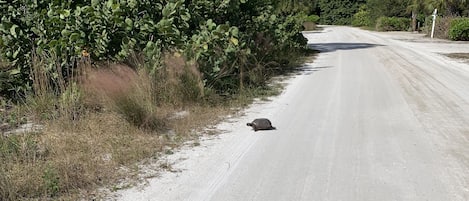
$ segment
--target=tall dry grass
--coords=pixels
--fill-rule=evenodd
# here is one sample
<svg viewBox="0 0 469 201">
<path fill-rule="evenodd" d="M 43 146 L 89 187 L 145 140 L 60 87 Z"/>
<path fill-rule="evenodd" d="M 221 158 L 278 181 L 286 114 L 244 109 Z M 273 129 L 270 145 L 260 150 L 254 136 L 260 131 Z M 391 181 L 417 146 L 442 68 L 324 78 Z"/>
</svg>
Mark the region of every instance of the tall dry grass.
<svg viewBox="0 0 469 201">
<path fill-rule="evenodd" d="M 305 22 L 303 23 L 304 31 L 313 31 L 315 30 L 317 26 L 316 23 L 312 22 Z"/>
<path fill-rule="evenodd" d="M 109 187 L 125 178 L 135 178 L 139 170 L 135 164 L 149 158 L 157 158 L 168 149 L 176 148 L 189 139 L 197 139 L 201 133 L 201 129 L 217 123 L 221 117 L 236 111 L 234 107 L 247 104 L 255 95 L 265 93 L 261 91 L 247 91 L 238 97 L 221 98 L 204 90 L 202 77 L 196 64 L 186 61 L 180 54 L 167 52 L 160 68 L 152 73 L 139 58 L 130 65 L 118 64 L 108 64 L 100 66 L 92 66 L 89 60 L 79 61 L 76 69 L 67 77 L 54 76 L 53 72 L 46 71 L 46 67 L 56 59 L 53 55 L 36 55 L 32 71 L 33 85 L 35 93 L 28 97 L 28 109 L 44 127 L 40 132 L 0 136 L 0 200 L 88 200 L 97 198 L 96 191 L 99 187 Z"/>
<path fill-rule="evenodd" d="M 75 200 L 79 198 L 92 199 L 96 187 L 110 185 L 121 179 L 129 177 L 129 172 L 124 170 L 136 171 L 134 164 L 145 159 L 157 157 L 168 147 L 177 147 L 186 139 L 195 139 L 198 135 L 194 129 L 214 122 L 218 115 L 227 111 L 220 107 L 206 107 L 201 103 L 204 92 L 201 76 L 196 65 L 186 61 L 180 54 L 169 53 L 165 56 L 164 65 L 156 73 L 152 74 L 138 62 L 133 68 L 122 64 L 108 64 L 104 66 L 92 66 L 89 61 L 78 61 L 75 69 L 68 76 L 58 75 L 64 71 L 56 66 L 56 71 L 49 71 L 51 63 L 57 65 L 55 56 L 50 54 L 35 54 L 32 72 L 34 93 L 29 95 L 26 107 L 37 122 L 43 123 L 44 129 L 34 133 L 2 135 L 0 139 L 0 193 L 1 200 L 46 199 L 64 199 Z M 175 113 L 183 111 L 188 114 L 174 119 Z"/>
<path fill-rule="evenodd" d="M 204 96 L 204 86 L 201 74 L 196 63 L 191 61 L 187 61 L 183 56 L 176 52 L 177 53 L 168 53 L 164 55 L 163 68 L 154 75 L 154 80 L 153 84 L 158 102 L 167 104 L 168 103 L 177 106 L 183 106 L 184 104 L 188 104 L 200 102 L 202 97 Z"/>
<path fill-rule="evenodd" d="M 154 156 L 161 152 L 166 139 L 141 130 L 131 125 L 117 114 L 92 114 L 75 122 L 75 129 L 71 130 L 58 124 L 49 125 L 41 134 L 25 134 L 0 137 L 0 158 L 2 162 L 0 170 L 0 197 L 4 200 L 39 199 L 74 199 L 78 193 L 88 192 L 92 193 L 94 188 L 115 182 L 120 178 L 125 177 L 123 172 L 119 171 L 120 167 L 138 162 L 140 160 Z"/>
<path fill-rule="evenodd" d="M 78 118 L 83 109 L 82 107 L 82 101 L 83 95 L 80 89 L 80 81 L 86 69 L 90 68 L 90 63 L 86 61 L 79 59 L 75 62 L 73 61 L 69 64 L 63 67 L 60 57 L 53 52 L 33 52 L 32 61 L 32 66 L 30 74 L 32 81 L 32 86 L 33 92 L 27 98 L 27 105 L 36 118 L 36 120 L 47 120 L 63 118 L 72 120 Z"/>
<path fill-rule="evenodd" d="M 160 125 L 160 120 L 156 116 L 157 108 L 156 103 L 152 95 L 152 91 L 150 79 L 145 72 L 139 72 L 127 66 L 118 64 L 114 64 L 101 69 L 90 69 L 87 77 L 83 84 L 84 90 L 87 95 L 87 99 L 86 102 L 91 105 L 98 105 L 98 107 L 103 107 L 109 110 L 114 111 L 120 114 L 129 122 L 135 126 L 140 128 L 157 129 Z"/>
</svg>

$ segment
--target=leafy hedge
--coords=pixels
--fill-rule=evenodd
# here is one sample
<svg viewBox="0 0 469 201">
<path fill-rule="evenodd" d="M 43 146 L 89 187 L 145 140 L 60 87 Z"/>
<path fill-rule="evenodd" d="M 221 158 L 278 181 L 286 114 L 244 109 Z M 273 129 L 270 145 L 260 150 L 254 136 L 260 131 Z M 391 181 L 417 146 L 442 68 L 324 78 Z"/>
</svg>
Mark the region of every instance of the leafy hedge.
<svg viewBox="0 0 469 201">
<path fill-rule="evenodd" d="M 370 14 L 368 10 L 366 5 L 362 5 L 359 9 L 359 11 L 353 15 L 352 20 L 352 26 L 359 27 L 367 27 L 371 26 L 372 22 L 370 16 Z"/>
<path fill-rule="evenodd" d="M 190 18 L 188 10 L 182 5 L 183 1 L 176 1 L 172 3 L 166 3 L 162 0 L 158 1 L 145 0 L 139 1 L 134 0 L 117 2 L 112 0 L 104 1 L 93 0 L 89 1 L 49 1 L 19 0 L 12 3 L 0 3 L 0 11 L 3 15 L 0 26 L 2 37 L 0 43 L 1 51 L 6 59 L 15 67 L 8 72 L 14 77 L 16 82 L 22 82 L 7 92 L 19 92 L 29 90 L 30 83 L 29 74 L 31 70 L 33 53 L 51 55 L 51 59 L 48 63 L 51 73 L 59 72 L 58 67 L 66 71 L 73 69 L 83 50 L 88 51 L 93 60 L 124 60 L 132 50 L 142 51 L 147 55 L 156 55 L 162 49 L 181 44 L 185 39 L 181 33 L 189 29 L 188 22 Z"/>
<path fill-rule="evenodd" d="M 245 83 L 262 84 L 258 77 L 279 66 L 261 65 L 269 63 L 285 63 L 283 53 L 298 51 L 306 46 L 306 41 L 300 32 L 302 28 L 302 19 L 295 14 L 277 13 L 271 0 L 212 0 L 193 1 L 177 0 L 129 0 L 125 1 L 111 0 L 104 1 L 92 0 L 41 1 L 29 0 L 19 0 L 8 3 L 0 0 L 0 10 L 2 14 L 0 26 L 0 55 L 9 62 L 9 68 L 3 69 L 0 81 L 0 86 L 12 86 L 7 88 L 0 88 L 0 93 L 12 95 L 31 90 L 31 82 L 29 74 L 31 70 L 33 53 L 50 56 L 47 69 L 52 73 L 61 73 L 65 75 L 75 68 L 83 50 L 89 52 L 93 61 L 105 61 L 109 60 L 125 62 L 129 55 L 134 52 L 143 54 L 147 62 L 151 63 L 149 72 L 154 72 L 160 68 L 159 63 L 164 52 L 173 51 L 183 51 L 189 58 L 198 62 L 207 86 L 219 91 L 235 91 Z M 270 69 L 259 68 L 265 66 Z"/>
<path fill-rule="evenodd" d="M 381 31 L 406 31 L 410 29 L 410 27 L 411 19 L 407 18 L 393 17 L 379 17 L 376 24 L 376 30 Z"/>
<path fill-rule="evenodd" d="M 307 16 L 306 20 L 307 22 L 311 22 L 317 24 L 319 23 L 320 17 L 317 15 L 310 15 L 308 16 Z"/>
<path fill-rule="evenodd" d="M 469 39 L 469 18 L 456 18 L 458 19 L 453 19 L 450 26 L 448 35 L 451 40 L 466 41 L 468 41 Z"/>
</svg>

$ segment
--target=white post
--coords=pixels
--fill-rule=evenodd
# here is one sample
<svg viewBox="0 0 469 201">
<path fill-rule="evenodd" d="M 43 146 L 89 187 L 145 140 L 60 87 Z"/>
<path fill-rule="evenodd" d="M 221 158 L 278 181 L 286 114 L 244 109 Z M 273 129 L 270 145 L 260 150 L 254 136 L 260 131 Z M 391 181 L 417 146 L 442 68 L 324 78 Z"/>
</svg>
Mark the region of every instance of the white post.
<svg viewBox="0 0 469 201">
<path fill-rule="evenodd" d="M 437 14 L 437 9 L 435 9 L 433 13 L 433 21 L 432 25 L 431 38 L 435 37 L 434 36 L 434 32 L 436 20 Z"/>
</svg>

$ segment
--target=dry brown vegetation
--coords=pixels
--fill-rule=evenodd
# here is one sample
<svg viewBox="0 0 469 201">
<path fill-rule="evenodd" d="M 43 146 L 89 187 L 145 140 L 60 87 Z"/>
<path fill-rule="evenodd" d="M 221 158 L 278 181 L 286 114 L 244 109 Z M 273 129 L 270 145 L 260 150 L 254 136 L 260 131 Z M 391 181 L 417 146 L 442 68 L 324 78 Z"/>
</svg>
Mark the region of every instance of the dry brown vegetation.
<svg viewBox="0 0 469 201">
<path fill-rule="evenodd" d="M 466 62 L 469 62 L 469 53 L 450 53 L 448 54 L 444 54 L 447 56 L 451 58 L 461 59 L 462 60 Z"/>
<path fill-rule="evenodd" d="M 88 62 L 81 62 L 73 78 L 68 81 L 61 77 L 50 83 L 52 74 L 47 72 L 45 68 L 48 58 L 40 55 L 35 56 L 33 75 L 35 94 L 29 95 L 26 106 L 16 107 L 23 112 L 29 121 L 39 122 L 45 128 L 28 133 L 12 133 L 0 135 L 0 200 L 47 199 L 71 200 L 82 199 L 88 200 L 96 197 L 94 189 L 98 187 L 109 187 L 120 180 L 136 174 L 139 170 L 135 164 L 149 158 L 157 158 L 166 151 L 178 147 L 185 141 L 198 138 L 202 134 L 201 129 L 208 125 L 212 125 L 228 114 L 234 112 L 232 108 L 247 104 L 255 97 L 261 95 L 269 96 L 279 92 L 266 89 L 247 90 L 238 96 L 231 99 L 223 98 L 213 94 L 205 94 L 201 76 L 195 64 L 186 61 L 183 57 L 177 54 L 166 54 L 163 68 L 153 75 L 144 68 L 132 68 L 123 64 L 107 64 L 97 68 Z"/>
<path fill-rule="evenodd" d="M 316 30 L 317 25 L 315 24 L 317 23 L 311 22 L 307 22 L 303 23 L 303 24 L 305 31 L 312 31 Z"/>
<path fill-rule="evenodd" d="M 448 16 L 444 17 L 438 17 L 436 22 L 435 25 L 434 36 L 435 38 L 446 39 L 450 39 L 449 35 L 449 31 L 451 27 L 451 23 L 456 19 L 458 19 L 456 17 Z M 424 32 L 428 35 L 430 35 L 432 26 L 431 24 L 432 20 L 429 19 L 427 24 L 425 25 Z"/>
</svg>

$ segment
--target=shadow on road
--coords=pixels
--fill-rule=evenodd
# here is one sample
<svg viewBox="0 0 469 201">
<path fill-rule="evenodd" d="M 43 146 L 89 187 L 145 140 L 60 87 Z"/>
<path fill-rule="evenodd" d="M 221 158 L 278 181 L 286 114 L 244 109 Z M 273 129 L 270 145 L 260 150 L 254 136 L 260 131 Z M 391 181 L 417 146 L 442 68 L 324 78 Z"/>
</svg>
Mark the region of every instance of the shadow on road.
<svg viewBox="0 0 469 201">
<path fill-rule="evenodd" d="M 339 50 L 349 50 L 360 49 L 371 48 L 379 46 L 383 46 L 384 45 L 365 43 L 311 43 L 307 45 L 309 46 L 308 47 L 312 49 L 318 50 L 321 52 L 333 52 Z"/>
<path fill-rule="evenodd" d="M 290 73 L 295 75 L 299 75 L 303 74 L 306 75 L 310 75 L 314 73 L 315 72 L 321 71 L 326 69 L 333 68 L 332 66 L 325 66 L 317 67 L 313 67 L 309 65 L 304 65 L 304 66 L 293 69 L 288 73 Z"/>
</svg>

